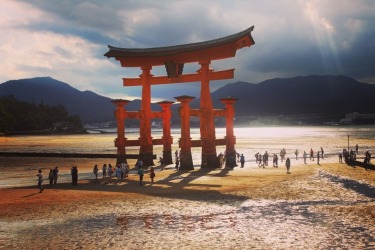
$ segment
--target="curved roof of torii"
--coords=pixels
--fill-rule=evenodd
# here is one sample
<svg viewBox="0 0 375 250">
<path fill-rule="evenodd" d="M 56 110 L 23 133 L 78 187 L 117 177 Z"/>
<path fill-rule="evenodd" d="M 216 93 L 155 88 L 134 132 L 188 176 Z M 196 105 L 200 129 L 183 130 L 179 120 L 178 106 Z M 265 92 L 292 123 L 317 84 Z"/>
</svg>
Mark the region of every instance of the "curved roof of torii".
<svg viewBox="0 0 375 250">
<path fill-rule="evenodd" d="M 255 44 L 250 32 L 253 31 L 254 26 L 253 26 L 243 31 L 229 36 L 207 41 L 173 46 L 149 48 L 119 48 L 108 45 L 109 51 L 103 55 L 109 57 L 114 57 L 115 59 L 120 61 L 123 67 L 134 67 L 151 66 L 166 65 L 171 62 L 175 65 L 182 65 L 186 63 L 215 60 L 229 58 L 235 56 L 236 50 Z"/>
</svg>

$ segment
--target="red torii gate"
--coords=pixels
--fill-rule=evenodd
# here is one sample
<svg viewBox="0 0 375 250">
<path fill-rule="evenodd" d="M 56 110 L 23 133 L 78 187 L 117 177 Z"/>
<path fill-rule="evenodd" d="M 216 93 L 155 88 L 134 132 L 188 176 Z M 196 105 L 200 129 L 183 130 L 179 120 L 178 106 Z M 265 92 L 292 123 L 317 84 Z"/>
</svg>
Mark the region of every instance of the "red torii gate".
<svg viewBox="0 0 375 250">
<path fill-rule="evenodd" d="M 214 80 L 232 79 L 234 76 L 234 69 L 225 70 L 216 72 L 209 68 L 211 61 L 234 57 L 237 50 L 245 47 L 249 47 L 255 43 L 251 35 L 252 27 L 233 35 L 209 41 L 189 44 L 165 47 L 140 49 L 128 48 L 119 48 L 108 45 L 109 51 L 105 54 L 108 58 L 113 57 L 120 62 L 122 67 L 140 67 L 142 71 L 140 78 L 123 78 L 123 86 L 142 86 L 142 102 L 138 117 L 141 117 L 140 134 L 139 142 L 140 144 L 140 156 L 146 166 L 153 165 L 152 157 L 153 153 L 153 146 L 151 134 L 151 119 L 153 116 L 151 110 L 151 85 L 177 83 L 194 82 L 201 81 L 200 108 L 199 112 L 194 115 L 200 116 L 200 127 L 202 151 L 202 166 L 213 167 L 218 167 L 218 163 L 215 142 L 215 136 L 214 111 L 210 94 L 209 81 Z M 198 62 L 201 66 L 197 73 L 191 74 L 183 74 L 184 64 Z M 155 76 L 151 74 L 151 67 L 165 65 L 167 76 Z M 185 130 L 181 133 L 187 133 Z"/>
</svg>

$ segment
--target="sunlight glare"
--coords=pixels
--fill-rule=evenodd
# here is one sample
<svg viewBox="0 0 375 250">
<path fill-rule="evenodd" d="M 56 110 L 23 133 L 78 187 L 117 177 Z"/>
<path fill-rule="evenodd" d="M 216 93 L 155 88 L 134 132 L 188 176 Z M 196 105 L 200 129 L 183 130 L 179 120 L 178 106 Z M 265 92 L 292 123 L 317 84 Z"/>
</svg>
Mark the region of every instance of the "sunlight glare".
<svg viewBox="0 0 375 250">
<path fill-rule="evenodd" d="M 336 29 L 328 19 L 320 15 L 319 10 L 319 1 L 311 1 L 306 3 L 305 12 L 312 25 L 315 36 L 315 39 L 319 48 L 323 65 L 327 74 L 343 74 L 342 64 L 339 57 L 338 44 L 342 41 L 336 42 L 335 39 L 335 34 Z"/>
</svg>

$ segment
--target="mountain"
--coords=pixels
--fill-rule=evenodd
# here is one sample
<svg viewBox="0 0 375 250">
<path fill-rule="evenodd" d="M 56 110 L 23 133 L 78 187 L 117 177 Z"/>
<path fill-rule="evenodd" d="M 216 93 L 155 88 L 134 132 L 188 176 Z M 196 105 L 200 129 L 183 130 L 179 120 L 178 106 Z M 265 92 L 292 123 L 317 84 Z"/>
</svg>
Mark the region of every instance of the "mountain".
<svg viewBox="0 0 375 250">
<path fill-rule="evenodd" d="M 367 113 L 375 113 L 375 105 L 373 105 L 373 99 L 375 96 L 375 85 L 366 83 L 362 83 L 346 76 L 323 75 L 325 76 L 312 75 L 310 76 L 301 76 L 290 78 L 277 78 L 264 81 L 256 84 L 245 82 L 239 82 L 228 84 L 212 93 L 213 104 L 215 108 L 223 108 L 223 104 L 220 101 L 221 98 L 231 97 L 239 99 L 235 104 L 236 118 L 247 117 L 281 116 L 279 115 L 303 117 L 312 116 L 318 117 L 323 121 L 317 120 L 316 122 L 335 120 L 343 118 L 346 113 L 354 112 Z M 199 108 L 199 98 L 192 100 L 191 108 Z"/>
<path fill-rule="evenodd" d="M 60 105 L 64 106 L 70 115 L 78 115 L 81 119 L 83 123 L 98 123 L 111 121 L 115 121 L 114 116 L 115 105 L 112 104 L 110 98 L 99 95 L 91 91 L 80 91 L 72 87 L 68 84 L 54 79 L 50 77 L 36 77 L 36 78 L 13 80 L 0 84 L 0 96 L 12 95 L 18 100 L 37 104 L 42 103 L 46 105 L 55 106 Z M 127 105 L 125 109 L 132 111 L 140 109 L 141 100 L 134 100 Z M 158 104 L 152 104 L 153 110 L 161 110 Z"/>
<path fill-rule="evenodd" d="M 375 113 L 375 106 L 372 101 L 375 96 L 375 85 L 359 82 L 349 77 L 328 75 L 322 76 L 313 75 L 309 76 L 301 76 L 290 78 L 278 78 L 267 80 L 257 84 L 245 82 L 239 82 L 228 84 L 212 93 L 212 99 L 215 108 L 223 108 L 223 104 L 218 100 L 229 96 L 238 99 L 235 105 L 236 118 L 246 117 L 279 116 L 316 116 L 323 121 L 338 120 L 346 114 L 351 112 L 370 113 Z M 68 111 L 70 115 L 79 115 L 83 123 L 114 121 L 113 112 L 115 108 L 110 98 L 98 95 L 90 91 L 80 91 L 63 82 L 47 77 L 40 77 L 31 79 L 13 80 L 0 84 L 0 96 L 13 95 L 17 100 L 52 105 L 63 105 Z M 133 111 L 140 109 L 140 100 L 135 100 L 126 105 L 126 110 Z M 172 106 L 173 115 L 172 123 L 178 123 L 179 117 L 177 111 L 180 105 L 178 103 Z M 191 104 L 191 108 L 198 108 L 200 99 L 196 97 Z M 152 110 L 159 111 L 159 104 L 152 104 Z M 317 120 L 313 122 L 321 122 Z"/>
<path fill-rule="evenodd" d="M 94 122 L 99 122 L 113 120 L 114 105 L 110 102 L 110 98 L 98 95 L 90 91 L 80 91 L 72 87 L 68 84 L 49 77 L 38 77 L 34 78 L 8 81 L 0 85 L 0 96 L 12 95 L 19 100 L 29 102 L 41 103 L 52 106 L 63 105 L 71 115 L 79 115 L 83 123 Z"/>
<path fill-rule="evenodd" d="M 215 105 L 219 105 L 218 99 L 230 96 L 239 99 L 236 105 L 236 115 L 261 115 L 300 114 L 321 113 L 330 114 L 335 113 L 346 114 L 344 113 L 359 111 L 363 113 L 370 113 L 375 112 L 375 105 L 370 104 L 375 95 L 375 85 L 365 83 L 361 83 L 351 78 L 344 76 L 302 76 L 291 78 L 267 80 L 257 84 L 253 84 L 244 82 L 239 82 L 227 85 L 211 94 Z"/>
</svg>

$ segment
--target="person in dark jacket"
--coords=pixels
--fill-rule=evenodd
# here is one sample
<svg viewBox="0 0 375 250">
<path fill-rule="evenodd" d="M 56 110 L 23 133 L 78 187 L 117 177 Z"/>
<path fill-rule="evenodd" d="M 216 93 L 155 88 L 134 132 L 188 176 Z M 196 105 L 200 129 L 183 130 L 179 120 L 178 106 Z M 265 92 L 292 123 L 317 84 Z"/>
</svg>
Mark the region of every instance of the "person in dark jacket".
<svg viewBox="0 0 375 250">
<path fill-rule="evenodd" d="M 77 185 L 78 179 L 78 171 L 77 166 L 73 166 L 71 170 L 72 182 L 73 185 Z"/>
<path fill-rule="evenodd" d="M 291 164 L 289 157 L 286 159 L 286 164 L 285 162 L 287 170 L 287 174 L 291 174 L 290 170 Z"/>
</svg>

